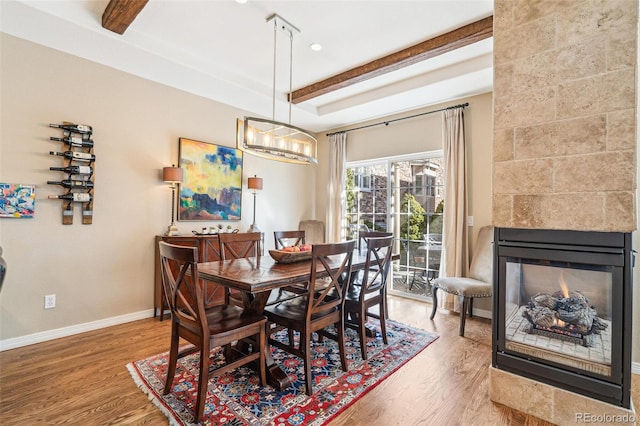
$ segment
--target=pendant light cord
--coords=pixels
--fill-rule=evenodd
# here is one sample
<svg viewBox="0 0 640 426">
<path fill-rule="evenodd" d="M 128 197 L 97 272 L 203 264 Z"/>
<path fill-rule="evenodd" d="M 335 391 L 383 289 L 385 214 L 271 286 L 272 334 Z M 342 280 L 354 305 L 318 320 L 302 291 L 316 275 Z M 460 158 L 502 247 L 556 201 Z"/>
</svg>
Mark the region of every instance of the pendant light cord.
<svg viewBox="0 0 640 426">
<path fill-rule="evenodd" d="M 290 55 L 289 62 L 290 60 L 289 79 L 289 93 L 292 93 L 292 72 L 293 52 L 293 34 L 291 30 L 289 30 L 290 44 Z M 288 101 L 289 99 L 288 106 L 288 123 L 291 124 L 292 107 L 291 96 L 288 96 Z"/>
<path fill-rule="evenodd" d="M 276 56 L 277 48 L 277 28 L 278 24 L 276 19 L 274 19 L 274 37 L 273 44 L 274 48 L 273 53 L 273 71 L 272 94 L 272 120 L 275 121 L 276 96 L 276 66 L 277 54 Z"/>
</svg>

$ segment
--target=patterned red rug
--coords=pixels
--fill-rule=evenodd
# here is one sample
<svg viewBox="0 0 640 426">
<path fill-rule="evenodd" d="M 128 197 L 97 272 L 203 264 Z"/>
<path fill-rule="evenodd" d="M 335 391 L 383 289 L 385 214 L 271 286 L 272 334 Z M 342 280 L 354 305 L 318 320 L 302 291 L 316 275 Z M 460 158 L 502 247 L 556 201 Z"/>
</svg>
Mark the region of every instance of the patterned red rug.
<svg viewBox="0 0 640 426">
<path fill-rule="evenodd" d="M 379 331 L 375 339 L 368 339 L 368 361 L 362 362 L 357 334 L 353 330 L 347 329 L 346 337 L 348 372 L 341 371 L 337 343 L 329 339 L 324 339 L 323 343 L 312 342 L 313 352 L 313 397 L 308 397 L 304 391 L 304 373 L 302 359 L 272 347 L 274 358 L 292 379 L 293 384 L 284 391 L 278 391 L 270 386 L 261 387 L 257 375 L 249 368 L 239 368 L 228 374 L 212 378 L 209 382 L 207 398 L 202 425 L 323 425 L 364 395 L 438 338 L 435 334 L 388 320 L 387 325 L 388 345 L 384 345 Z M 168 352 L 127 364 L 134 381 L 149 398 L 168 418 L 171 425 L 192 425 L 198 369 L 198 352 L 179 361 L 172 391 L 167 395 L 162 395 L 166 375 Z M 275 337 L 286 339 L 286 332 L 281 332 Z"/>
</svg>

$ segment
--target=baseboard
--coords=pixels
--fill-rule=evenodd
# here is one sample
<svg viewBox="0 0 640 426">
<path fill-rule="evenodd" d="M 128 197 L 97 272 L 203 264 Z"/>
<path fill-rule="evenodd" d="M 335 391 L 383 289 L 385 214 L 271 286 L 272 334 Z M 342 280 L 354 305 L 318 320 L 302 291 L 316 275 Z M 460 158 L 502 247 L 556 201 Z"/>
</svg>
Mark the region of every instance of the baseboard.
<svg viewBox="0 0 640 426">
<path fill-rule="evenodd" d="M 640 375 L 640 362 L 632 362 L 632 369 L 631 367 L 632 374 L 635 374 Z"/>
<path fill-rule="evenodd" d="M 108 327 L 142 319 L 153 317 L 155 311 L 151 308 L 150 310 L 142 311 L 90 322 L 46 331 L 4 340 L 0 340 L 0 352 L 7 350 L 69 336 L 85 332 Z"/>
<path fill-rule="evenodd" d="M 472 311 L 473 316 L 489 319 L 492 319 L 492 311 L 485 310 L 479 309 L 475 309 L 475 307 Z"/>
</svg>

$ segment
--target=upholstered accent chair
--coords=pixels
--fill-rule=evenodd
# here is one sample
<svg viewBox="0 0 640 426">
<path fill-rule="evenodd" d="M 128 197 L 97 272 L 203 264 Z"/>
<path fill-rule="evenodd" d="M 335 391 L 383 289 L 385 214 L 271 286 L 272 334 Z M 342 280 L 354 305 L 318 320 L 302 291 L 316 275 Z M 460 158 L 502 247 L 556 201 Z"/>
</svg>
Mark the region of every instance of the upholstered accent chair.
<svg viewBox="0 0 640 426">
<path fill-rule="evenodd" d="M 299 229 L 305 231 L 306 244 L 316 244 L 325 243 L 325 229 L 324 222 L 316 220 L 303 220 L 299 222 Z"/>
<path fill-rule="evenodd" d="M 472 259 L 469 271 L 466 277 L 448 277 L 438 278 L 433 281 L 433 306 L 430 318 L 432 321 L 438 309 L 437 294 L 439 290 L 458 296 L 460 301 L 460 316 L 459 335 L 464 337 L 464 330 L 467 311 L 469 317 L 472 317 L 473 298 L 481 298 L 492 297 L 493 281 L 493 241 L 494 229 L 490 226 L 485 226 L 480 229 L 476 243 L 473 250 Z"/>
</svg>

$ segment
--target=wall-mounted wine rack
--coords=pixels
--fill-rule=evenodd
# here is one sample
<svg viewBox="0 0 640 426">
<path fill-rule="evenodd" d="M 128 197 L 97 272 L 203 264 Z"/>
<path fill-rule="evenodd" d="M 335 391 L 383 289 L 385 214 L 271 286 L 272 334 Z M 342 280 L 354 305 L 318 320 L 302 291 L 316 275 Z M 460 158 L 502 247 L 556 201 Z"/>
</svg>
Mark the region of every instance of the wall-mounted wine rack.
<svg viewBox="0 0 640 426">
<path fill-rule="evenodd" d="M 93 217 L 94 191 L 95 166 L 94 143 L 92 138 L 93 130 L 91 126 L 64 121 L 62 124 L 49 124 L 50 127 L 59 128 L 62 132 L 62 137 L 49 137 L 54 141 L 60 141 L 63 145 L 63 151 L 50 151 L 50 154 L 63 157 L 63 167 L 50 167 L 50 170 L 64 172 L 63 178 L 56 181 L 47 181 L 47 184 L 58 185 L 66 191 L 60 195 L 50 195 L 49 198 L 62 200 L 62 224 L 67 225 L 73 225 L 74 205 L 78 203 L 82 205 L 82 224 L 91 224 Z"/>
</svg>

